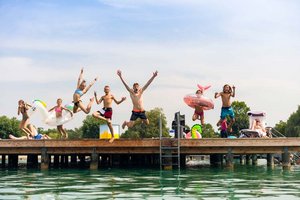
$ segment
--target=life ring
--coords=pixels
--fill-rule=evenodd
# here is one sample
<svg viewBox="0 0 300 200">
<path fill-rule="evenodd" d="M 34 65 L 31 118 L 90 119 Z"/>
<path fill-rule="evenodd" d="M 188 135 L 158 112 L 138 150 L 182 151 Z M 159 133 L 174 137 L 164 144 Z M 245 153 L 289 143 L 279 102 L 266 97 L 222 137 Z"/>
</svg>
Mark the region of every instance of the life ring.
<svg viewBox="0 0 300 200">
<path fill-rule="evenodd" d="M 209 98 L 206 97 L 202 95 L 194 94 L 187 94 L 183 99 L 186 104 L 191 107 L 194 108 L 198 106 L 204 107 L 203 108 L 203 110 L 207 110 L 214 109 L 214 105 L 213 101 Z"/>
</svg>

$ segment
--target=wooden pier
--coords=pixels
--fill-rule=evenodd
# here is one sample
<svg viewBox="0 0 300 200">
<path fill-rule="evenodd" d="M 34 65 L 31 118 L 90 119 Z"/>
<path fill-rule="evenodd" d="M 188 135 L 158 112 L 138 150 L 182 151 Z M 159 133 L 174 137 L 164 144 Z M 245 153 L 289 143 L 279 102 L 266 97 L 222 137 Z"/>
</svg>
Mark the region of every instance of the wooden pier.
<svg viewBox="0 0 300 200">
<path fill-rule="evenodd" d="M 152 167 L 160 166 L 160 139 L 123 139 L 115 140 L 111 145 L 108 140 L 88 139 L 82 139 L 80 140 L 0 140 L 0 151 L 2 167 L 14 167 L 18 166 L 18 158 L 21 154 L 27 156 L 27 166 L 32 167 L 40 166 L 41 169 L 47 169 L 50 167 L 67 167 L 88 166 L 92 169 L 97 169 L 100 167 L 110 167 L 114 166 L 129 167 L 145 166 Z M 250 156 L 252 159 L 252 164 L 256 165 L 256 159 L 257 155 L 267 155 L 267 160 L 268 166 L 274 165 L 274 161 L 273 154 L 282 154 L 282 165 L 285 170 L 291 167 L 290 158 L 291 153 L 300 152 L 300 138 L 275 138 L 227 139 L 215 138 L 213 139 L 180 139 L 180 146 L 181 166 L 184 166 L 186 161 L 185 157 L 189 155 L 210 155 L 211 159 L 211 164 L 223 164 L 223 157 L 226 157 L 226 167 L 233 167 L 233 160 L 234 156 L 241 155 L 241 163 L 250 163 Z M 174 139 L 168 139 L 163 141 L 171 146 L 175 144 Z"/>
</svg>

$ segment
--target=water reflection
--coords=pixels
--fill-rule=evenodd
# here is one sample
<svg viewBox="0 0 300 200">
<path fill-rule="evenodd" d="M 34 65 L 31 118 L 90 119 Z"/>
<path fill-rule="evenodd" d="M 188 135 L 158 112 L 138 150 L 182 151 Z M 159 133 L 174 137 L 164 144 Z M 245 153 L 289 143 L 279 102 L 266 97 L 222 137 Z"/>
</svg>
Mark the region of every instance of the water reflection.
<svg viewBox="0 0 300 200">
<path fill-rule="evenodd" d="M 28 170 L 19 170 L 15 171 L 5 170 L 0 171 L 1 180 L 0 185 L 0 199 L 103 199 L 253 199 L 278 199 L 289 198 L 289 200 L 300 198 L 300 167 L 295 167 L 290 171 L 282 171 L 281 167 L 276 167 L 272 170 L 263 166 L 237 166 L 232 170 L 221 168 L 211 168 L 207 167 L 181 170 L 164 171 L 149 169 L 103 169 L 95 171 L 67 169 L 59 170 L 40 171 Z"/>
</svg>

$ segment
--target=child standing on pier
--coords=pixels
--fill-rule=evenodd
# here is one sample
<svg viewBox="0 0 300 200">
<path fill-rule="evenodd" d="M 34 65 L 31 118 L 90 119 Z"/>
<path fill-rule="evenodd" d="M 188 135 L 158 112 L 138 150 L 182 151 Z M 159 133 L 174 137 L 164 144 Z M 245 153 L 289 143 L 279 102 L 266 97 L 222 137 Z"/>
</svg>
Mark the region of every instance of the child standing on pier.
<svg viewBox="0 0 300 200">
<path fill-rule="evenodd" d="M 228 126 L 228 131 L 231 132 L 232 132 L 232 126 L 235 121 L 235 115 L 233 110 L 231 106 L 231 102 L 230 99 L 231 97 L 235 97 L 235 86 L 232 86 L 232 87 L 227 84 L 226 83 L 223 87 L 223 91 L 219 93 L 217 91 L 215 94 L 215 98 L 221 97 L 222 101 L 222 106 L 220 119 L 217 124 L 217 126 L 219 126 L 225 118 L 229 115 L 231 119 L 231 120 Z"/>
<path fill-rule="evenodd" d="M 79 76 L 77 84 L 77 88 L 74 93 L 73 98 L 74 107 L 73 108 L 73 113 L 76 113 L 80 111 L 81 109 L 84 113 L 88 114 L 90 112 L 91 108 L 92 105 L 94 101 L 94 97 L 91 98 L 89 104 L 85 107 L 80 98 L 91 88 L 96 81 L 97 81 L 98 77 L 96 77 L 92 83 L 88 86 L 86 86 L 86 82 L 87 81 L 83 80 L 83 68 L 82 68 Z"/>
<path fill-rule="evenodd" d="M 95 91 L 94 94 L 96 101 L 96 103 L 99 104 L 103 101 L 103 108 L 99 111 L 97 111 L 93 113 L 93 117 L 104 120 L 107 124 L 111 133 L 111 138 L 109 141 L 111 144 L 114 140 L 114 132 L 111 121 L 112 117 L 112 112 L 113 114 L 112 108 L 112 104 L 113 100 L 116 104 L 120 105 L 119 104 L 126 100 L 126 97 L 122 97 L 122 99 L 118 101 L 115 98 L 110 92 L 110 87 L 105 85 L 104 90 L 105 95 L 103 96 L 98 100 L 97 98 L 97 94 Z"/>
<path fill-rule="evenodd" d="M 129 128 L 134 126 L 136 120 L 139 118 L 147 125 L 149 124 L 149 121 L 145 113 L 144 107 L 143 104 L 143 93 L 152 82 L 154 79 L 158 74 L 158 73 L 159 72 L 155 71 L 152 76 L 145 85 L 141 88 L 140 87 L 138 83 L 134 83 L 133 86 L 133 88 L 130 88 L 124 80 L 122 76 L 122 72 L 119 70 L 118 69 L 117 73 L 125 87 L 130 94 L 133 106 L 132 114 L 129 122 L 125 121 L 124 122 L 122 125 L 123 130 L 126 126 Z"/>
</svg>

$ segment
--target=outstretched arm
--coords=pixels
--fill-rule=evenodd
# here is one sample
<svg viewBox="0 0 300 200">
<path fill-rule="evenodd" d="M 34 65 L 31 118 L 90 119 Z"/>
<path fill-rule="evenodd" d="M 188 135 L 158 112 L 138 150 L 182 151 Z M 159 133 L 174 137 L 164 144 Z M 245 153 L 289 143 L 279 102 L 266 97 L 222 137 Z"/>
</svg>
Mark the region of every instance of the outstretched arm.
<svg viewBox="0 0 300 200">
<path fill-rule="evenodd" d="M 216 92 L 214 97 L 217 98 L 221 96 L 221 93 Z"/>
<path fill-rule="evenodd" d="M 232 87 L 233 90 L 231 94 L 232 97 L 235 97 L 235 86 Z"/>
<path fill-rule="evenodd" d="M 119 71 L 118 69 L 117 74 L 120 78 L 123 84 L 127 90 L 127 91 L 131 93 L 132 91 L 125 81 L 124 80 L 122 76 L 122 73 L 120 69 Z"/>
<path fill-rule="evenodd" d="M 55 105 L 53 108 L 52 108 L 47 112 L 49 112 L 53 111 L 56 107 Z"/>
<path fill-rule="evenodd" d="M 143 85 L 142 91 L 145 91 L 147 88 L 158 74 L 158 71 L 155 71 L 152 76 L 144 86 Z"/>
<path fill-rule="evenodd" d="M 126 100 L 126 97 L 121 97 L 123 98 L 119 101 L 118 101 L 113 97 L 114 102 L 119 105 L 121 103 Z"/>
<path fill-rule="evenodd" d="M 97 81 L 98 77 L 96 77 L 83 91 L 84 94 L 93 86 L 96 81 Z"/>
<path fill-rule="evenodd" d="M 64 110 L 70 113 L 71 117 L 73 117 L 73 114 L 69 109 L 62 107 L 62 110 Z"/>
<path fill-rule="evenodd" d="M 77 87 L 78 88 L 79 88 L 81 81 L 82 83 L 83 75 L 83 67 L 80 72 L 80 74 L 78 78 Z"/>
</svg>

